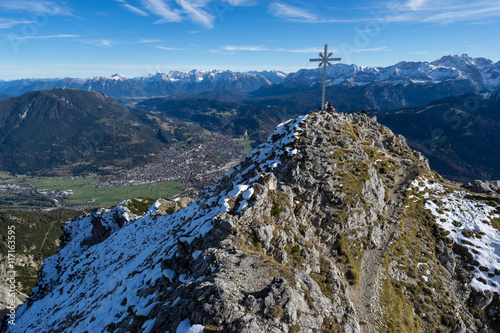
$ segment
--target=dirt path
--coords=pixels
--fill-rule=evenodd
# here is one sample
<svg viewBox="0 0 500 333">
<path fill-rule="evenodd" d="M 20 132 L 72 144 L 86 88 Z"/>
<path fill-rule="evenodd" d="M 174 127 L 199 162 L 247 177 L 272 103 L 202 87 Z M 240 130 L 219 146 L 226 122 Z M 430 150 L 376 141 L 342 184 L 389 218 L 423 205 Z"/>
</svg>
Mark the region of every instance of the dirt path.
<svg viewBox="0 0 500 333">
<path fill-rule="evenodd" d="M 389 201 L 385 208 L 384 214 L 387 218 L 388 222 L 382 226 L 382 234 L 380 246 L 372 249 L 365 250 L 361 264 L 361 274 L 359 284 L 349 287 L 349 294 L 357 313 L 357 318 L 362 333 L 373 333 L 378 332 L 378 323 L 380 323 L 380 314 L 382 311 L 378 304 L 380 283 L 384 276 L 382 265 L 385 255 L 392 243 L 392 241 L 398 232 L 400 219 L 402 210 L 402 204 L 406 190 L 410 182 L 415 176 L 410 167 L 406 168 L 402 168 L 395 178 L 395 184 L 389 191 Z"/>
<path fill-rule="evenodd" d="M 40 252 L 42 248 L 43 248 L 44 244 L 45 243 L 49 233 L 52 228 L 57 221 L 55 219 L 50 225 L 47 231 L 44 236 L 44 238 L 42 242 L 40 248 Z"/>
</svg>

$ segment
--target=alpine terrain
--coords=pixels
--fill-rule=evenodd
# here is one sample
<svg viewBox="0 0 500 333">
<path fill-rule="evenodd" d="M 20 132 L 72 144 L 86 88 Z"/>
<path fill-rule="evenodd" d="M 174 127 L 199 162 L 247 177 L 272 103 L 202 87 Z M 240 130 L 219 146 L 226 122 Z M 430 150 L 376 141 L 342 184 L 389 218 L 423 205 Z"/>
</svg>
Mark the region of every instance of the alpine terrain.
<svg viewBox="0 0 500 333">
<path fill-rule="evenodd" d="M 431 171 L 424 156 L 408 147 L 404 139 L 365 115 L 330 114 L 319 110 L 280 124 L 272 135 L 215 185 L 204 190 L 198 200 L 175 212 L 164 208 L 161 199 L 145 211 L 136 210 L 128 200 L 111 209 L 103 209 L 67 222 L 58 252 L 44 261 L 37 285 L 29 299 L 16 311 L 15 325 L 5 324 L 6 332 L 367 332 L 500 332 L 499 310 L 500 274 L 500 215 L 498 182 L 477 182 L 469 184 L 469 189 L 489 193 L 473 193 Z"/>
<path fill-rule="evenodd" d="M 52 173 L 70 169 L 75 173 L 82 171 L 93 172 L 101 168 L 131 167 L 150 160 L 162 150 L 163 144 L 156 136 L 158 129 L 156 123 L 143 113 L 126 108 L 102 93 L 93 91 L 84 91 L 72 89 L 55 89 L 29 92 L 17 97 L 13 97 L 0 102 L 0 169 L 19 173 L 34 172 L 51 169 Z"/>
</svg>

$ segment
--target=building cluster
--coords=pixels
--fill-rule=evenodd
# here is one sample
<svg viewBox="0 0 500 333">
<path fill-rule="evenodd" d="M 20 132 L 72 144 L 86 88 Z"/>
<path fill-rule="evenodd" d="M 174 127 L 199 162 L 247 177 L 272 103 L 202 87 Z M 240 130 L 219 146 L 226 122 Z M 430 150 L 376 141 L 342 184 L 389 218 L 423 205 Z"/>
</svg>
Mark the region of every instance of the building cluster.
<svg viewBox="0 0 500 333">
<path fill-rule="evenodd" d="M 222 135 L 213 134 L 205 141 L 196 145 L 183 143 L 178 143 L 173 145 L 168 149 L 163 152 L 158 160 L 152 163 L 126 171 L 112 178 L 99 182 L 97 186 L 106 187 L 112 187 L 130 184 L 151 183 L 155 182 L 176 180 L 182 183 L 179 187 L 182 190 L 193 188 L 199 189 L 204 186 L 213 184 L 224 174 L 242 159 L 246 154 L 242 140 L 229 138 Z"/>
</svg>

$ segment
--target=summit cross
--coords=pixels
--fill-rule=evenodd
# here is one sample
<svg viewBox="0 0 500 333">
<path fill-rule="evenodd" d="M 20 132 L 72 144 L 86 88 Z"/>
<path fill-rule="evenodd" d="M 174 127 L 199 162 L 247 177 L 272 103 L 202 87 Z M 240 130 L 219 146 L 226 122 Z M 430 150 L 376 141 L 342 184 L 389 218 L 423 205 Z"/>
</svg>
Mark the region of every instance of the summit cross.
<svg viewBox="0 0 500 333">
<path fill-rule="evenodd" d="M 339 61 L 342 59 L 340 58 L 330 58 L 332 54 L 332 52 L 328 53 L 327 49 L 328 45 L 326 44 L 325 43 L 324 53 L 319 52 L 319 57 L 321 58 L 314 58 L 310 59 L 310 62 L 320 62 L 318 66 L 318 67 L 322 67 L 323 65 L 323 72 L 322 93 L 322 99 L 321 110 L 325 110 L 325 98 L 326 76 L 326 67 L 333 65 L 329 62 L 332 61 Z"/>
</svg>

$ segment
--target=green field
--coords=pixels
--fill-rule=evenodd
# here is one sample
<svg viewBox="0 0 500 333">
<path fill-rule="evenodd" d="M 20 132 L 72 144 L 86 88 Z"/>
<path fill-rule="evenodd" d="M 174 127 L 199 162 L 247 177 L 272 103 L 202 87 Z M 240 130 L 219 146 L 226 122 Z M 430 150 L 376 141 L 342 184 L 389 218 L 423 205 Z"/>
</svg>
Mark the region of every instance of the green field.
<svg viewBox="0 0 500 333">
<path fill-rule="evenodd" d="M 249 153 L 257 146 L 256 141 L 246 140 L 243 141 L 245 151 L 248 153 Z"/>
<path fill-rule="evenodd" d="M 118 187 L 96 187 L 98 179 L 69 179 L 47 178 L 36 178 L 33 182 L 38 189 L 55 190 L 61 191 L 64 190 L 72 190 L 73 194 L 69 195 L 64 200 L 64 206 L 73 206 L 90 205 L 93 207 L 108 207 L 127 199 L 142 197 L 155 199 L 160 197 L 169 198 L 181 192 L 175 188 L 181 183 L 176 181 L 170 181 L 148 184 L 134 185 L 130 185 Z"/>
</svg>

